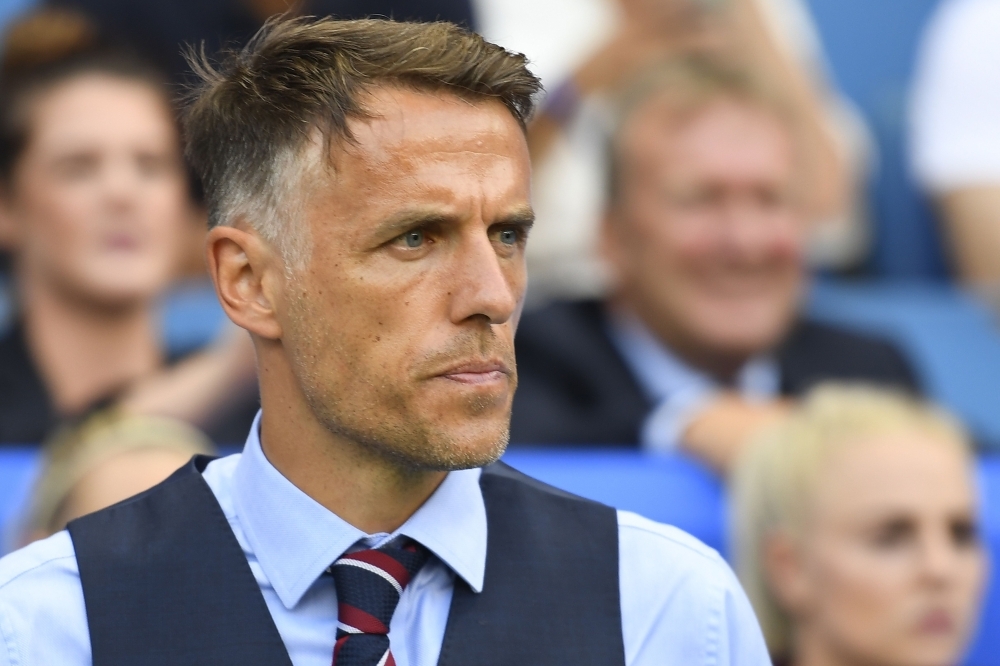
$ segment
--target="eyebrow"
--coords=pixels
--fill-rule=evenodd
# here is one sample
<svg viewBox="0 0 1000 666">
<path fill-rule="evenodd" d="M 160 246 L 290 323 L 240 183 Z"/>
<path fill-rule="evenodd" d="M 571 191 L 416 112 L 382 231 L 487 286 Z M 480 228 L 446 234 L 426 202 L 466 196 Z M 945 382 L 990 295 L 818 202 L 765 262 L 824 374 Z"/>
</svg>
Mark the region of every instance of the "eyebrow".
<svg viewBox="0 0 1000 666">
<path fill-rule="evenodd" d="M 529 230 L 535 224 L 535 214 L 530 206 L 525 206 L 514 211 L 500 218 L 493 224 L 498 224 L 518 226 Z"/>
<path fill-rule="evenodd" d="M 401 212 L 376 225 L 373 231 L 374 235 L 382 239 L 392 239 L 414 228 L 439 224 L 455 224 L 459 219 L 455 216 L 431 209 L 415 209 Z M 524 206 L 517 209 L 497 219 L 489 226 L 502 225 L 512 225 L 527 229 L 534 225 L 535 215 L 530 206 Z"/>
</svg>

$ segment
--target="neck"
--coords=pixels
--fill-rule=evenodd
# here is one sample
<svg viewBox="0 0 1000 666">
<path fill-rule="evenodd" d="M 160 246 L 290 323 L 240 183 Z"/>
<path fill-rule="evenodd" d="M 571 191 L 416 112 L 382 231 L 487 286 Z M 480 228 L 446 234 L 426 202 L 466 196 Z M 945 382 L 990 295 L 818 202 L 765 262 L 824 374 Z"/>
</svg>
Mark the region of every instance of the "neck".
<svg viewBox="0 0 1000 666">
<path fill-rule="evenodd" d="M 155 371 L 162 363 L 154 310 L 151 304 L 145 303 L 115 308 L 101 308 L 30 280 L 20 285 L 26 342 L 58 412 L 69 415 L 82 411 L 98 400 Z"/>
<path fill-rule="evenodd" d="M 332 432 L 320 422 L 310 407 L 281 350 L 272 348 L 281 344 L 257 339 L 260 364 L 262 416 L 261 427 L 261 444 L 268 461 L 293 484 L 320 504 L 347 522 L 368 534 L 394 532 L 434 493 L 446 476 L 446 472 L 412 469 L 368 446 Z"/>
<path fill-rule="evenodd" d="M 729 353 L 715 349 L 709 349 L 689 339 L 674 327 L 667 325 L 654 325 L 653 320 L 656 318 L 644 316 L 642 309 L 634 306 L 623 296 L 619 295 L 610 302 L 612 310 L 631 314 L 637 318 L 661 344 L 668 348 L 671 352 L 689 366 L 709 375 L 723 385 L 729 385 L 733 383 L 741 370 L 750 359 L 746 353 Z"/>
</svg>

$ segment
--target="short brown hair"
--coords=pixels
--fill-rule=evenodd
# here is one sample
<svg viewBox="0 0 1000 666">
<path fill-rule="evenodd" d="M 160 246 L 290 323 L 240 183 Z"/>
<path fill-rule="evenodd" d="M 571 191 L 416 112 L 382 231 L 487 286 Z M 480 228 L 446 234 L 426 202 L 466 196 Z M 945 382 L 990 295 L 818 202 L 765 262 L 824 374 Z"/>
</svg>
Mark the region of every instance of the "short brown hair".
<svg viewBox="0 0 1000 666">
<path fill-rule="evenodd" d="M 268 22 L 244 49 L 229 53 L 218 70 L 207 62 L 203 54 L 191 60 L 203 83 L 193 94 L 184 121 L 188 156 L 205 186 L 210 226 L 232 223 L 237 216 L 244 216 L 264 237 L 286 249 L 278 218 L 290 215 L 286 193 L 293 178 L 281 171 L 297 159 L 314 129 L 319 129 L 328 146 L 336 140 L 352 140 L 348 120 L 371 117 L 363 97 L 375 86 L 388 84 L 449 93 L 475 99 L 497 99 L 524 127 L 533 109 L 533 98 L 540 88 L 539 80 L 527 69 L 525 56 L 511 53 L 456 25 L 445 23 L 419 24 L 370 19 L 351 21 L 282 18 Z"/>
</svg>

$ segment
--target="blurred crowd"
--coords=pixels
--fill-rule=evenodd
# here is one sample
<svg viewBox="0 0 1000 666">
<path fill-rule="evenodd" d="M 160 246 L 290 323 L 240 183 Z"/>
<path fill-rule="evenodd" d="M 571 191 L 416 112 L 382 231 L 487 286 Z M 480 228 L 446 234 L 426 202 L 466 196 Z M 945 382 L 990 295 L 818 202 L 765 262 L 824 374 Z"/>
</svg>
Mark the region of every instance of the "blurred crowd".
<svg viewBox="0 0 1000 666">
<path fill-rule="evenodd" d="M 244 331 L 228 327 L 205 347 L 175 355 L 162 344 L 162 302 L 179 284 L 207 289 L 202 244 L 207 222 L 199 187 L 185 163 L 176 113 L 189 77 L 183 49 L 239 48 L 267 18 L 282 13 L 456 21 L 530 57 L 548 92 L 528 130 L 538 218 L 529 247 L 530 290 L 516 341 L 519 381 L 510 428 L 513 445 L 614 446 L 695 456 L 732 483 L 734 559 L 778 664 L 956 664 L 974 627 L 986 569 L 972 465 L 973 443 L 961 425 L 928 400 L 912 359 L 890 341 L 810 319 L 803 305 L 811 274 L 863 274 L 873 232 L 866 187 L 877 161 L 864 117 L 830 80 L 816 27 L 803 0 L 250 0 L 52 0 L 43 6 L 23 0 L 0 15 L 0 285 L 10 306 L 0 328 L 0 443 L 41 445 L 45 461 L 23 526 L 22 543 L 60 530 L 69 520 L 153 486 L 189 457 L 243 441 L 258 407 L 253 348 Z M 1000 310 L 1000 8 L 996 0 L 943 0 L 925 31 L 910 112 L 912 173 L 935 205 L 954 280 Z"/>
</svg>

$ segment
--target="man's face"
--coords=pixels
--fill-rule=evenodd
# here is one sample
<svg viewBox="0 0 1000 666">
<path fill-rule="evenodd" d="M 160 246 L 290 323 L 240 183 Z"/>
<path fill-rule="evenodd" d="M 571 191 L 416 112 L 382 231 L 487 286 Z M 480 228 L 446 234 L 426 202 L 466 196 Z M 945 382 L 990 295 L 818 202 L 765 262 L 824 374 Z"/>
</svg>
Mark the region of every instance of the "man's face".
<svg viewBox="0 0 1000 666">
<path fill-rule="evenodd" d="M 479 466 L 497 459 L 507 443 L 511 403 L 517 381 L 513 340 L 526 286 L 524 246 L 531 220 L 529 158 L 522 129 L 500 102 L 470 101 L 454 96 L 383 87 L 376 91 L 370 106 L 376 119 L 351 124 L 356 140 L 334 148 L 333 164 L 321 170 L 304 197 L 304 216 L 313 249 L 306 265 L 290 279 L 282 318 L 283 344 L 313 412 L 328 430 L 412 468 L 445 470 Z"/>
<path fill-rule="evenodd" d="M 743 358 L 766 350 L 780 341 L 794 316 L 803 282 L 803 222 L 793 193 L 795 162 L 790 137 L 781 122 L 768 112 L 741 102 L 719 99 L 683 118 L 666 107 L 667 101 L 654 99 L 638 110 L 626 125 L 619 145 L 620 175 L 619 197 L 606 222 L 605 246 L 623 298 L 658 336 L 677 350 L 697 358 Z"/>
</svg>

